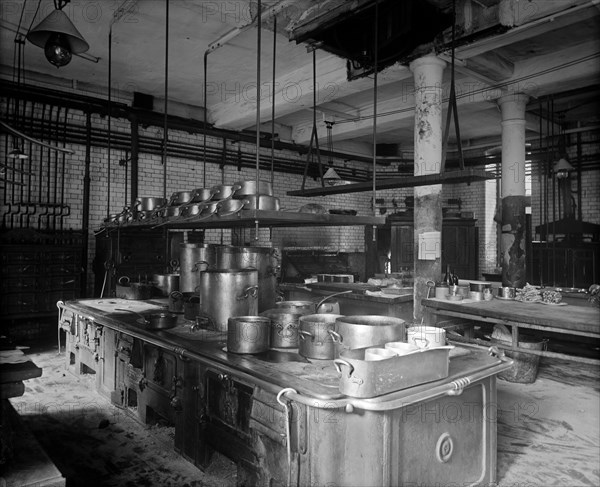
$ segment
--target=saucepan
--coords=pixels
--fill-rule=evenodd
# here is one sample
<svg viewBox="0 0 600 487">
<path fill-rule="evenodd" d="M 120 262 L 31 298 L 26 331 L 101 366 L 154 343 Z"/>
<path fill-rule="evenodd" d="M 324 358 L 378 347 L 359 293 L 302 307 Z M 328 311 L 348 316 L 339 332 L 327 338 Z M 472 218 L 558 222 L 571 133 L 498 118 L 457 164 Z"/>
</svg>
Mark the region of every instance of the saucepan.
<svg viewBox="0 0 600 487">
<path fill-rule="evenodd" d="M 116 287 L 116 297 L 119 298 L 133 300 L 145 300 L 150 299 L 152 292 L 152 285 L 150 284 L 138 282 L 131 282 L 129 276 L 122 276 L 117 280 Z"/>
<path fill-rule="evenodd" d="M 116 311 L 125 311 L 137 315 L 144 325 L 146 329 L 153 330 L 160 330 L 172 328 L 176 326 L 178 316 L 177 314 L 164 311 L 150 313 L 145 315 L 131 310 L 125 309 L 115 308 Z"/>
<path fill-rule="evenodd" d="M 219 202 L 217 206 L 217 216 L 222 217 L 231 215 L 236 214 L 241 210 L 242 210 L 247 202 L 247 200 L 233 199 L 227 199 Z"/>
<path fill-rule="evenodd" d="M 233 198 L 242 199 L 250 195 L 257 195 L 261 194 L 271 196 L 273 196 L 273 191 L 271 183 L 266 181 L 246 180 L 248 181 L 240 181 L 233 184 L 239 188 L 234 191 Z"/>
<path fill-rule="evenodd" d="M 172 193 L 171 197 L 168 203 L 169 206 L 177 206 L 189 203 L 192 197 L 192 192 L 188 191 L 181 191 Z"/>
<path fill-rule="evenodd" d="M 155 210 L 164 205 L 167 201 L 163 198 L 151 197 L 138 197 L 134 203 L 134 209 L 137 211 L 151 211 Z"/>
<path fill-rule="evenodd" d="M 209 188 L 198 188 L 193 190 L 191 199 L 190 199 L 189 203 L 203 203 L 209 201 L 215 193 L 213 189 Z"/>
<path fill-rule="evenodd" d="M 234 185 L 216 185 L 211 188 L 213 195 L 211 196 L 211 200 L 215 201 L 219 200 L 220 201 L 232 198 L 234 192 L 241 188 L 236 184 Z"/>
<path fill-rule="evenodd" d="M 246 200 L 246 204 L 245 204 L 243 209 L 254 210 L 280 211 L 280 202 L 279 198 L 268 195 L 262 194 L 258 194 L 256 195 L 249 195 L 244 198 Z"/>
</svg>

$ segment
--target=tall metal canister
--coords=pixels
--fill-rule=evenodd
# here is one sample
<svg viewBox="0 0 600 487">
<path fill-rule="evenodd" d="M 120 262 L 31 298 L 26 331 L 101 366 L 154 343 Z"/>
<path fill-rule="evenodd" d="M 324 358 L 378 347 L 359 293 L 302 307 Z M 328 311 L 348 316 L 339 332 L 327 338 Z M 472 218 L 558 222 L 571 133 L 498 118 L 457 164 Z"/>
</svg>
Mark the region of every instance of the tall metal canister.
<svg viewBox="0 0 600 487">
<path fill-rule="evenodd" d="M 200 272 L 209 268 L 216 268 L 216 246 L 211 244 L 187 243 L 182 243 L 180 246 L 180 277 L 179 290 L 183 293 L 193 293 L 199 291 L 200 279 Z"/>
</svg>

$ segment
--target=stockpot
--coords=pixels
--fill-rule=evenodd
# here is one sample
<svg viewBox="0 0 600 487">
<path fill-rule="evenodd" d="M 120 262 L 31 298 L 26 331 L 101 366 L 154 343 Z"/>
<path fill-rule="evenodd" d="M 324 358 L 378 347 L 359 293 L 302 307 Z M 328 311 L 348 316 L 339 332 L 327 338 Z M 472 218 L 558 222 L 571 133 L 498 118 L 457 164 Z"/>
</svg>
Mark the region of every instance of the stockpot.
<svg viewBox="0 0 600 487">
<path fill-rule="evenodd" d="M 308 358 L 330 360 L 336 358 L 336 345 L 330 332 L 335 329 L 336 320 L 343 315 L 331 314 L 312 314 L 299 317 L 299 354 Z"/>
<path fill-rule="evenodd" d="M 227 352 L 246 354 L 252 354 L 264 352 L 268 350 L 270 345 L 270 322 L 269 318 L 257 316 L 237 316 L 228 319 L 227 334 Z"/>
<path fill-rule="evenodd" d="M 152 285 L 150 284 L 138 282 L 131 282 L 129 276 L 122 276 L 117 280 L 116 287 L 116 297 L 119 298 L 133 300 L 146 300 L 151 298 L 152 290 Z"/>
<path fill-rule="evenodd" d="M 216 246 L 209 244 L 187 243 L 181 243 L 179 256 L 180 268 L 180 291 L 184 293 L 197 291 L 200 284 L 200 272 L 210 267 L 216 268 Z"/>
<path fill-rule="evenodd" d="M 382 345 L 388 342 L 402 341 L 405 336 L 405 321 L 399 318 L 376 315 L 365 315 L 361 316 L 344 316 L 336 320 L 335 327 L 330 332 L 335 342 L 338 343 L 338 348 L 347 349 L 363 348 L 378 345 Z"/>
<path fill-rule="evenodd" d="M 279 267 L 279 257 L 277 249 L 270 247 L 248 246 L 219 246 L 216 250 L 216 264 L 218 268 L 225 269 L 241 269 L 251 267 L 257 269 L 258 273 L 258 311 L 261 312 L 274 307 L 276 298 L 277 271 Z"/>
<path fill-rule="evenodd" d="M 209 269 L 201 272 L 199 296 L 201 311 L 208 315 L 213 322 L 217 330 L 226 332 L 229 318 L 236 316 L 258 315 L 258 271 L 254 268 L 237 269 Z"/>
<path fill-rule="evenodd" d="M 159 291 L 162 296 L 168 296 L 175 291 L 179 291 L 180 275 L 181 274 L 172 273 L 168 274 L 153 274 L 152 279 L 152 283 L 155 288 Z"/>
<path fill-rule="evenodd" d="M 260 313 L 260 315 L 270 319 L 271 326 L 270 329 L 270 343 L 272 348 L 298 348 L 298 333 L 299 319 L 302 315 L 298 313 L 289 312 L 284 309 L 280 309 L 274 308 Z"/>
</svg>

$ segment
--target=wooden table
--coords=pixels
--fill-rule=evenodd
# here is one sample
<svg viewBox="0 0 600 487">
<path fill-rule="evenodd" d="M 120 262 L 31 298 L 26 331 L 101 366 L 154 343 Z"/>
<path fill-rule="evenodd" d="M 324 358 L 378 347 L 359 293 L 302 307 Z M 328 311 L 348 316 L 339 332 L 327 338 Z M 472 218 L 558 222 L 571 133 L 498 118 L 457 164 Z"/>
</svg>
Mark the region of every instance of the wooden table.
<svg viewBox="0 0 600 487">
<path fill-rule="evenodd" d="M 29 429 L 24 424 L 8 398 L 21 396 L 24 392 L 24 380 L 40 377 L 43 371 L 30 360 L 26 360 L 14 363 L 9 358 L 8 363 L 5 356 L 0 361 L 0 389 L 2 416 L 1 415 L 0 441 L 2 453 L 6 458 L 1 459 L 7 463 L 3 467 L 3 473 L 0 479 L 0 484 L 9 487 L 31 487 L 43 485 L 47 487 L 64 487 L 66 480 L 48 456 Z M 16 358 L 25 358 L 22 352 L 0 342 L 0 347 L 5 354 L 9 352 Z"/>
<path fill-rule="evenodd" d="M 600 310 L 594 307 L 570 305 L 562 306 L 494 299 L 490 301 L 458 302 L 436 299 L 424 299 L 422 303 L 424 307 L 428 323 L 434 324 L 439 316 L 449 316 L 468 320 L 474 325 L 478 322 L 506 324 L 512 327 L 512 342 L 510 347 L 500 347 L 548 357 L 567 358 L 575 361 L 598 364 L 600 360 L 574 356 L 555 352 L 531 350 L 519 347 L 519 329 L 531 329 L 562 334 L 596 338 L 600 338 Z M 471 335 L 457 340 L 489 345 L 489 342 L 475 339 Z"/>
</svg>

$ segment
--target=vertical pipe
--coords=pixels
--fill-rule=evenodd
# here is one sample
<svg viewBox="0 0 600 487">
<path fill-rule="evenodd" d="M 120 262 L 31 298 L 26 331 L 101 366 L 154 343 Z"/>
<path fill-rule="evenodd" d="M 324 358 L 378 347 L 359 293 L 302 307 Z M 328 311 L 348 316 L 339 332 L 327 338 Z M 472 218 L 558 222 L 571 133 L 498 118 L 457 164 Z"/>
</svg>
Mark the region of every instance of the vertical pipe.
<svg viewBox="0 0 600 487">
<path fill-rule="evenodd" d="M 257 5 L 257 81 L 256 104 L 256 172 L 255 177 L 257 191 L 259 187 L 260 175 L 260 114 L 261 100 L 260 102 L 261 94 L 261 31 L 262 21 L 261 16 L 262 14 L 261 9 L 262 7 L 261 0 L 258 0 Z M 258 220 L 255 220 L 255 240 L 259 240 L 259 229 Z"/>
<path fill-rule="evenodd" d="M 411 62 L 409 67 L 413 73 L 415 86 L 414 168 L 414 175 L 439 174 L 441 169 L 442 151 L 442 83 L 443 71 L 446 65 L 444 61 L 433 55 L 428 55 Z M 414 285 L 413 314 L 416 321 L 423 319 L 423 309 L 420 301 L 426 297 L 428 288 L 426 284 L 428 280 L 439 280 L 441 273 L 441 259 L 429 260 L 419 259 L 419 237 L 422 233 L 435 232 L 441 236 L 442 226 L 442 206 L 441 202 L 442 184 L 414 188 L 414 238 L 413 242 L 414 254 Z"/>
<path fill-rule="evenodd" d="M 62 231 L 64 227 L 64 216 L 66 216 L 65 209 L 64 199 L 65 187 L 65 174 L 66 156 L 64 152 L 61 155 L 61 184 L 60 207 L 60 230 Z M 67 126 L 68 108 L 65 108 L 64 116 L 63 121 L 62 142 L 62 146 L 66 148 Z"/>
<path fill-rule="evenodd" d="M 274 181 L 274 150 L 275 144 L 274 140 L 275 132 L 275 100 L 276 66 L 276 57 L 277 35 L 277 18 L 274 14 L 273 19 L 273 52 L 272 56 L 273 60 L 272 67 L 272 85 L 271 89 L 272 93 L 271 125 L 271 184 L 273 187 Z"/>
<path fill-rule="evenodd" d="M 110 217 L 110 204 L 111 182 L 111 128 L 112 96 L 111 97 L 112 90 L 111 88 L 112 80 L 112 23 L 111 21 L 109 32 L 108 61 L 108 106 L 107 129 L 108 136 L 107 145 L 107 212 L 106 217 Z"/>
<path fill-rule="evenodd" d="M 206 135 L 207 127 L 207 66 L 208 51 L 205 51 L 203 59 L 204 84 L 203 85 L 204 108 L 203 113 L 203 187 L 207 187 L 206 184 L 206 147 L 207 139 Z"/>
<path fill-rule="evenodd" d="M 56 232 L 56 221 L 58 206 L 57 207 L 58 197 L 58 155 L 59 157 L 58 151 L 54 151 L 54 175 L 53 184 L 52 207 L 52 230 Z M 59 130 L 61 108 L 57 107 L 55 132 L 58 136 Z M 56 141 L 59 139 L 57 137 Z"/>
<path fill-rule="evenodd" d="M 131 198 L 130 198 L 132 209 L 134 204 L 134 203 L 138 196 L 138 188 L 139 180 L 138 182 L 139 170 L 139 118 L 137 112 L 132 112 L 130 116 L 131 130 L 131 161 L 130 159 L 131 167 L 130 173 L 131 183 Z"/>
<path fill-rule="evenodd" d="M 86 142 L 85 163 L 83 187 L 82 238 L 82 248 L 81 252 L 82 272 L 82 279 L 80 285 L 80 290 L 81 296 L 87 296 L 88 260 L 89 236 L 90 195 L 90 185 L 91 179 L 90 175 L 91 159 L 91 147 L 92 143 L 91 138 L 92 134 L 91 117 L 91 113 L 88 109 L 86 113 Z"/>
<path fill-rule="evenodd" d="M 374 44 L 373 48 L 374 52 L 373 56 L 374 62 L 373 96 L 374 100 L 373 105 L 373 121 L 372 144 L 373 148 L 372 161 L 372 192 L 373 212 L 374 216 L 377 216 L 376 207 L 376 196 L 377 192 L 376 187 L 376 167 L 377 155 L 376 151 L 377 145 L 377 113 L 378 91 L 378 5 L 379 1 L 375 0 L 374 31 Z M 372 228 L 372 239 L 375 243 L 377 239 L 377 228 L 374 224 Z"/>
<path fill-rule="evenodd" d="M 577 150 L 577 207 L 577 218 L 579 221 L 583 221 L 582 210 L 582 176 L 581 172 L 582 156 L 582 141 L 581 132 L 578 132 L 576 136 Z"/>
<path fill-rule="evenodd" d="M 165 18 L 165 73 L 164 104 L 164 116 L 162 160 L 163 166 L 163 196 L 166 200 L 167 192 L 167 156 L 168 134 L 168 72 L 169 50 L 169 0 L 165 0 L 166 17 Z"/>
<path fill-rule="evenodd" d="M 542 227 L 542 218 L 544 209 L 543 205 L 544 191 L 543 184 L 545 180 L 545 169 L 544 171 L 545 164 L 543 160 L 539 160 L 538 163 L 538 173 L 539 195 L 539 220 L 540 230 Z M 537 251 L 538 255 L 539 275 L 539 285 L 544 286 L 544 272 L 543 257 L 542 242 L 540 241 Z M 543 139 L 543 128 L 542 105 L 541 100 L 539 103 L 539 111 L 540 115 L 539 120 L 539 132 L 538 147 L 541 154 Z"/>
</svg>

